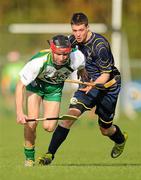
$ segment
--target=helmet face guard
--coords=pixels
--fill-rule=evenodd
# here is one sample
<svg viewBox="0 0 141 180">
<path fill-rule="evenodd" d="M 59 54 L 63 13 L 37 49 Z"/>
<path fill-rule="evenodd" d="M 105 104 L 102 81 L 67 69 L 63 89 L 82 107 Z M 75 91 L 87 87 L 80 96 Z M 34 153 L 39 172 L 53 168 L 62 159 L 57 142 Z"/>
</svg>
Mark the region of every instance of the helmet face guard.
<svg viewBox="0 0 141 180">
<path fill-rule="evenodd" d="M 60 54 L 69 54 L 71 51 L 71 45 L 69 40 L 67 36 L 59 35 L 55 36 L 54 36 L 52 40 L 50 42 L 50 47 L 53 53 Z"/>
</svg>

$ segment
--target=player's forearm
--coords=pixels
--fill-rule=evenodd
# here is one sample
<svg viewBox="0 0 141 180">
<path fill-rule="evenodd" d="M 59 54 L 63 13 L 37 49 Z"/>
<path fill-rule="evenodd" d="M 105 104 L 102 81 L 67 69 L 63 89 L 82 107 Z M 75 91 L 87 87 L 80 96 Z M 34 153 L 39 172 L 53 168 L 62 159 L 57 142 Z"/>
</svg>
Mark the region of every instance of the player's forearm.
<svg viewBox="0 0 141 180">
<path fill-rule="evenodd" d="M 109 82 L 110 74 L 108 73 L 104 73 L 100 75 L 94 82 L 94 83 L 98 83 L 103 84 L 107 82 L 108 80 Z"/>
<path fill-rule="evenodd" d="M 18 114 L 22 114 L 23 112 L 23 98 L 24 100 L 23 95 L 24 85 L 19 81 L 16 88 L 16 93 L 15 98 L 16 96 L 16 113 Z"/>
</svg>

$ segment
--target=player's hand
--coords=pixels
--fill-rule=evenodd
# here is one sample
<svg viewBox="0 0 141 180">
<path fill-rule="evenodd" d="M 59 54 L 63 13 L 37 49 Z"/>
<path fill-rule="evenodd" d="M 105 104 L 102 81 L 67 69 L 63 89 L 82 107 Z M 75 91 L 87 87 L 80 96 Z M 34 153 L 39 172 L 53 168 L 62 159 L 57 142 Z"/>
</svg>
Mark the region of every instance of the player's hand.
<svg viewBox="0 0 141 180">
<path fill-rule="evenodd" d="M 87 86 L 83 88 L 79 88 L 79 90 L 85 92 L 86 94 L 94 87 L 90 86 Z"/>
<path fill-rule="evenodd" d="M 86 94 L 93 88 L 95 87 L 93 86 L 89 86 L 91 85 L 87 86 L 83 88 L 79 88 L 79 90 L 85 92 Z M 93 83 L 94 85 L 94 82 L 91 78 L 90 83 Z"/>
<path fill-rule="evenodd" d="M 17 114 L 17 119 L 16 120 L 18 124 L 23 124 L 21 125 L 28 123 L 26 122 L 27 116 L 25 114 L 21 113 Z"/>
</svg>

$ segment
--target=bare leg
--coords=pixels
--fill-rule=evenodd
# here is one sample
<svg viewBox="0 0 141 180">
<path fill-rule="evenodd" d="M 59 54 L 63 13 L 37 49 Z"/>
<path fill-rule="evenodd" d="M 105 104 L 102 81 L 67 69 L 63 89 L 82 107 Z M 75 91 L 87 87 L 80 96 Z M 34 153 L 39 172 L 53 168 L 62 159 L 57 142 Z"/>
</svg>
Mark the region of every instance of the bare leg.
<svg viewBox="0 0 141 180">
<path fill-rule="evenodd" d="M 33 93 L 28 93 L 27 97 L 27 101 L 28 117 L 31 118 L 37 118 L 39 116 L 40 106 L 41 100 L 41 96 L 40 98 L 37 94 Z M 36 134 L 36 129 L 37 123 L 35 122 L 29 122 L 31 123 L 27 123 L 24 128 L 25 145 L 25 146 L 30 147 L 34 146 L 35 142 Z"/>
<path fill-rule="evenodd" d="M 60 108 L 60 102 L 52 101 L 45 101 L 44 99 L 43 103 L 44 107 L 44 117 L 48 118 L 53 117 L 57 117 L 59 116 Z M 43 121 L 43 127 L 46 131 L 51 132 L 55 129 L 58 121 L 57 120 L 53 120 L 49 121 L 50 120 L 46 121 Z"/>
<path fill-rule="evenodd" d="M 26 157 L 25 166 L 32 166 L 34 165 L 35 157 L 35 148 L 34 150 L 36 135 L 36 131 L 37 123 L 35 122 L 30 122 L 26 124 L 25 123 L 24 129 L 24 133 L 25 143 L 24 152 Z M 41 97 L 40 97 L 34 93 L 28 93 L 27 97 L 27 101 L 28 117 L 31 118 L 37 118 L 39 115 L 41 99 Z"/>
<path fill-rule="evenodd" d="M 61 121 L 60 126 L 65 128 L 70 129 L 72 125 L 73 125 L 75 121 L 67 120 L 63 121 Z M 72 108 L 70 108 L 67 114 L 70 115 L 72 115 L 78 117 L 82 114 L 81 113 L 78 109 Z"/>
</svg>

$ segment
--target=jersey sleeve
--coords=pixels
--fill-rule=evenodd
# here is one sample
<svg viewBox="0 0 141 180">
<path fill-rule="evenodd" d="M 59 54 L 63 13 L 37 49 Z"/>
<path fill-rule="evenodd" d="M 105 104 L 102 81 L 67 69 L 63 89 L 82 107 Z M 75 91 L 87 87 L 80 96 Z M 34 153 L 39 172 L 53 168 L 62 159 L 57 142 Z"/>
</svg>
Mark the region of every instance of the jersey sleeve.
<svg viewBox="0 0 141 180">
<path fill-rule="evenodd" d="M 73 70 L 79 70 L 84 68 L 85 66 L 85 58 L 84 54 L 79 50 L 77 49 L 73 52 L 71 52 L 70 56 L 71 62 L 71 64 L 70 65 Z"/>
<path fill-rule="evenodd" d="M 113 57 L 111 51 L 109 46 L 108 48 L 108 43 L 106 46 L 105 43 L 101 42 L 97 44 L 96 49 L 97 55 L 98 57 L 97 64 L 101 73 L 107 72 L 108 73 L 112 71 L 113 61 Z"/>
<path fill-rule="evenodd" d="M 20 72 L 20 74 L 19 72 L 20 78 L 23 84 L 26 86 L 32 82 L 34 80 L 35 80 L 39 73 L 41 68 L 43 65 L 44 58 L 42 57 L 38 58 L 33 59 L 26 64 Z"/>
</svg>

